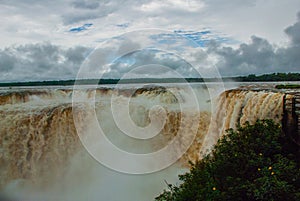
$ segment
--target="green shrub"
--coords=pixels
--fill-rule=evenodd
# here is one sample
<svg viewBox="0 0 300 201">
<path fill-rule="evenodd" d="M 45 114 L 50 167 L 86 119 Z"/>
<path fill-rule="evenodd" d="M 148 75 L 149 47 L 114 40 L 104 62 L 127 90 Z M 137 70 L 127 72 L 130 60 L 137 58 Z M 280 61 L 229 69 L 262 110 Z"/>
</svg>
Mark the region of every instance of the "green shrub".
<svg viewBox="0 0 300 201">
<path fill-rule="evenodd" d="M 278 89 L 299 89 L 300 87 L 300 85 L 298 84 L 284 84 L 286 85 L 280 84 L 282 85 L 276 85 L 275 88 Z"/>
<path fill-rule="evenodd" d="M 206 156 L 200 161 L 192 165 L 191 171 L 178 177 L 183 183 L 178 186 L 169 184 L 168 189 L 156 198 L 156 201 L 185 201 L 240 200 L 244 201 L 251 200 L 266 200 L 270 201 L 274 200 L 300 200 L 300 182 L 299 159 L 299 149 L 294 147 L 287 141 L 282 132 L 280 126 L 269 120 L 258 121 L 253 125 L 245 124 L 247 125 L 236 130 L 229 129 L 222 139 L 219 140 L 211 154 Z"/>
</svg>

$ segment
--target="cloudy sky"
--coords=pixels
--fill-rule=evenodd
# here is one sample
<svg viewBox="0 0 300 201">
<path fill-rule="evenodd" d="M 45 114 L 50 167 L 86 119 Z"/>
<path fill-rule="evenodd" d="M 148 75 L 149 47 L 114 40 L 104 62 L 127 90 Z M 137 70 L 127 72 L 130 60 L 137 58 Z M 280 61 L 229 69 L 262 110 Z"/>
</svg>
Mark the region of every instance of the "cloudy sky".
<svg viewBox="0 0 300 201">
<path fill-rule="evenodd" d="M 92 61 L 95 72 L 91 72 L 94 76 L 103 73 L 108 77 L 115 78 L 120 77 L 139 66 L 147 65 L 139 76 L 151 76 L 153 64 L 164 65 L 185 77 L 194 77 L 198 76 L 196 72 L 202 68 L 209 72 L 214 66 L 222 76 L 244 75 L 252 73 L 259 74 L 277 72 L 299 72 L 300 66 L 300 0 L 154 0 L 150 1 L 144 0 L 54 0 L 50 1 L 32 0 L 0 0 L 1 37 L 0 44 L 0 82 L 16 81 L 66 79 L 75 78 L 84 61 L 91 53 L 95 52 L 94 48 L 100 48 L 102 53 L 96 56 L 99 61 Z M 170 72 L 153 70 L 153 74 L 165 74 L 162 76 L 171 76 Z M 130 51 L 123 51 L 126 55 L 115 54 L 125 47 Z M 113 58 L 117 55 L 122 58 Z M 116 37 L 119 41 L 115 42 Z M 157 31 L 148 31 L 152 29 Z"/>
</svg>

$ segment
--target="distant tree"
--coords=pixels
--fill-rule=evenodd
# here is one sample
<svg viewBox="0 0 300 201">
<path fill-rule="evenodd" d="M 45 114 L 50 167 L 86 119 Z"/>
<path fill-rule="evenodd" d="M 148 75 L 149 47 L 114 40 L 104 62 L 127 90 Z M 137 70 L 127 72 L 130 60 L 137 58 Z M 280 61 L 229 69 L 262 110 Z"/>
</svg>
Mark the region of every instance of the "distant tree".
<svg viewBox="0 0 300 201">
<path fill-rule="evenodd" d="M 220 139 L 211 154 L 207 156 L 203 159 L 192 165 L 191 171 L 178 177 L 183 183 L 178 186 L 169 184 L 168 189 L 156 198 L 156 201 L 230 201 L 234 200 L 251 201 L 255 200 L 260 201 L 280 201 L 284 200 L 295 201 L 300 201 L 300 182 L 299 159 L 299 148 L 291 146 L 281 131 L 281 127 L 270 120 L 257 121 L 254 125 L 245 124 L 247 126 L 238 128 L 237 131 L 230 129 L 224 137 Z"/>
<path fill-rule="evenodd" d="M 256 75 L 255 74 L 251 74 L 247 76 L 248 81 L 255 81 L 256 79 Z"/>
</svg>

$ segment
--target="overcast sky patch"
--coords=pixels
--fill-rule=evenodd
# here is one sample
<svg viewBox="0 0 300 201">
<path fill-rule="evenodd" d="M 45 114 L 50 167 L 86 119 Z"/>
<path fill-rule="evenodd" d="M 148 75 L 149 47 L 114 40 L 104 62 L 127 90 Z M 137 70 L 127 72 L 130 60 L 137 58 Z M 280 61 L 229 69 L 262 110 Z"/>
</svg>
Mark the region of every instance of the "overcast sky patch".
<svg viewBox="0 0 300 201">
<path fill-rule="evenodd" d="M 300 64 L 300 16 L 299 12 L 300 0 L 247 0 L 243 1 L 235 0 L 226 2 L 219 0 L 153 0 L 149 1 L 143 0 L 64 0 L 43 1 L 33 0 L 26 1 L 20 0 L 11 0 L 9 1 L 0 1 L 1 32 L 0 51 L 0 81 L 23 80 L 65 79 L 75 77 L 78 70 L 88 54 L 94 48 L 100 45 L 105 41 L 131 31 L 152 29 L 152 28 L 164 30 L 162 34 L 155 34 L 146 40 L 159 42 L 165 51 L 175 46 L 190 60 L 197 61 L 207 67 L 216 66 L 222 75 L 226 76 L 241 75 L 252 73 L 259 74 L 277 72 L 299 72 Z M 161 63 L 175 66 L 182 74 L 192 76 L 189 72 L 189 68 L 184 66 L 184 64 L 168 58 L 149 53 L 149 58 Z M 134 57 L 126 60 L 141 64 L 141 59 L 146 57 L 144 53 L 130 55 Z M 186 42 L 179 41 L 177 35 L 187 37 L 194 46 Z M 139 38 L 127 45 L 139 45 Z M 113 72 L 118 71 L 118 67 L 114 66 Z M 103 56 L 112 56 L 103 54 Z M 125 62 L 126 66 L 130 64 Z"/>
</svg>

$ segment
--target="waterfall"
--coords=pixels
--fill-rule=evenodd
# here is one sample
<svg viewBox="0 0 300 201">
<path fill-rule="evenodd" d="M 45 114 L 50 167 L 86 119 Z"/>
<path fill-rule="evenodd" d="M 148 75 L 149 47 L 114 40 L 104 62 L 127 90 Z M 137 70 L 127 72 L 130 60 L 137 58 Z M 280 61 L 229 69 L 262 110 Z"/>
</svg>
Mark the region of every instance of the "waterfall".
<svg viewBox="0 0 300 201">
<path fill-rule="evenodd" d="M 228 90 L 222 93 L 217 99 L 215 105 L 214 113 L 212 115 L 212 121 L 207 135 L 206 136 L 201 149 L 202 154 L 207 154 L 220 137 L 225 134 L 227 129 L 232 128 L 234 129 L 238 126 L 243 126 L 247 121 L 251 124 L 255 123 L 256 120 L 261 119 L 273 119 L 277 123 L 281 123 L 283 115 L 283 102 L 284 94 L 275 92 L 267 91 L 259 91 L 243 90 L 235 89 L 233 90 Z"/>
<path fill-rule="evenodd" d="M 109 139 L 120 148 L 129 152 L 140 153 L 154 152 L 171 143 L 174 137 L 179 136 L 177 144 L 178 151 L 188 143 L 189 136 L 193 133 L 193 142 L 177 163 L 183 168 L 188 166 L 188 161 L 194 162 L 210 149 L 225 132 L 229 128 L 234 128 L 238 125 L 242 125 L 247 121 L 253 123 L 258 119 L 273 119 L 280 124 L 283 114 L 283 100 L 284 94 L 267 91 L 236 90 L 227 90 L 220 94 L 216 100 L 211 100 L 206 88 L 201 87 L 195 90 L 200 107 L 196 110 L 189 100 L 189 95 L 185 89 L 176 87 L 155 87 L 140 88 L 117 88 L 83 89 L 77 91 L 82 99 L 72 105 L 72 96 L 74 92 L 72 89 L 24 89 L 0 90 L 0 190 L 12 185 L 23 185 L 23 182 L 39 189 L 47 189 L 50 185 L 55 184 L 73 171 L 73 165 L 82 166 L 84 148 L 78 136 L 78 132 L 85 133 L 92 129 L 94 125 L 88 125 L 94 112 L 99 123 Z M 128 112 L 132 122 L 141 128 L 151 124 L 155 128 L 162 126 L 157 135 L 147 141 L 133 139 L 122 134 L 111 113 L 111 101 L 113 96 L 115 103 L 120 103 L 130 97 Z M 81 171 L 79 167 L 71 177 L 81 177 Z M 125 108 L 117 107 L 117 113 L 125 114 Z M 76 126 L 74 120 L 81 122 Z M 90 107 L 89 103 L 93 103 L 95 107 Z M 88 168 L 88 164 L 84 164 L 84 169 Z M 123 125 L 126 129 L 127 122 Z M 177 134 L 180 130 L 182 135 Z"/>
</svg>

